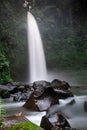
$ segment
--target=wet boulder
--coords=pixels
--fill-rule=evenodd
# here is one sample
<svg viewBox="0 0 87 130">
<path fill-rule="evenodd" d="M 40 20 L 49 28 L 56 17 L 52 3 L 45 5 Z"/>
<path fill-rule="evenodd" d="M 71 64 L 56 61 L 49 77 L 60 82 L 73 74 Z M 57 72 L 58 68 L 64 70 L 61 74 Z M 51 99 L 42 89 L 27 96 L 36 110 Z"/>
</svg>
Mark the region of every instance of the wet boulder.
<svg viewBox="0 0 87 130">
<path fill-rule="evenodd" d="M 46 116 L 43 116 L 41 121 L 40 126 L 45 130 L 52 130 L 53 126 L 53 125 Z"/>
<path fill-rule="evenodd" d="M 59 99 L 65 99 L 69 97 L 70 97 L 72 96 L 68 93 L 61 90 L 56 90 L 51 87 L 48 87 L 40 96 L 36 97 L 38 108 L 39 106 L 40 110 L 46 110 L 51 106 L 57 104 L 59 104 Z"/>
<path fill-rule="evenodd" d="M 65 130 L 66 127 L 67 128 L 71 128 L 68 122 L 65 117 L 61 114 L 60 113 L 56 113 L 56 114 L 49 116 L 51 117 L 43 116 L 41 121 L 40 126 L 46 130 Z M 66 129 L 67 130 L 69 129 Z"/>
<path fill-rule="evenodd" d="M 32 93 L 30 97 L 26 102 L 24 105 L 24 107 L 25 107 L 31 110 L 39 110 L 40 111 L 47 110 L 51 105 L 58 104 L 58 100 L 57 95 L 53 90 L 51 87 L 48 88 L 42 93 L 43 94 L 37 97 L 36 96 L 34 92 Z"/>
<path fill-rule="evenodd" d="M 20 91 L 14 94 L 11 94 L 11 97 L 13 97 L 13 101 L 19 102 L 22 101 L 26 101 L 30 96 L 32 92 L 30 91 L 23 90 L 25 91 L 22 92 Z"/>
<path fill-rule="evenodd" d="M 11 91 L 12 90 L 16 87 L 14 86 L 13 86 L 10 84 L 6 85 L 0 85 L 0 91 L 3 90 Z"/>
<path fill-rule="evenodd" d="M 32 91 L 32 87 L 28 85 L 24 84 L 26 85 L 22 85 L 14 86 L 14 88 L 8 92 L 10 92 L 10 94 L 14 94 L 20 92 L 24 93 L 26 91 Z"/>
<path fill-rule="evenodd" d="M 56 92 L 54 92 L 53 88 L 49 87 L 42 93 L 43 94 L 37 97 L 36 98 L 37 103 L 36 101 L 36 103 L 39 108 L 40 111 L 46 110 L 51 106 L 55 104 L 58 104 L 59 103 L 58 98 L 58 96 Z"/>
<path fill-rule="evenodd" d="M 85 101 L 84 104 L 84 109 L 86 113 L 87 111 L 87 101 Z"/>
<path fill-rule="evenodd" d="M 67 116 L 63 115 L 65 114 L 60 111 L 57 111 L 57 113 L 55 113 L 49 116 L 48 117 L 46 113 L 46 115 L 42 117 L 40 125 L 44 130 L 81 130 L 76 128 L 71 128 L 71 126 L 66 117 Z"/>
<path fill-rule="evenodd" d="M 33 108 L 33 111 L 35 107 L 35 111 L 36 109 L 35 105 L 36 107 L 37 105 L 38 110 L 41 111 L 47 110 L 47 109 L 53 105 L 58 104 L 59 104 L 59 99 L 65 99 L 69 97 L 72 97 L 73 95 L 71 91 L 69 91 L 70 85 L 69 87 L 68 83 L 66 83 L 63 81 L 61 81 L 57 79 L 55 79 L 52 83 L 45 81 L 38 81 L 34 82 L 32 87 L 33 91 L 33 92 L 24 105 L 24 107 L 25 107 L 32 110 Z M 34 108 L 33 107 L 32 105 L 34 105 Z M 63 87 L 63 88 L 61 87 L 62 85 Z M 31 101 L 32 99 L 32 103 Z"/>
<path fill-rule="evenodd" d="M 67 128 L 65 129 L 64 127 L 64 130 L 69 130 L 67 129 L 72 130 L 86 129 L 87 128 L 87 124 L 86 115 L 87 117 L 86 104 L 87 106 L 86 101 L 87 97 L 86 96 L 82 96 L 80 97 L 75 97 L 69 98 L 65 100 L 61 100 L 61 103 L 56 105 L 51 106 L 47 111 L 46 116 L 50 121 L 50 122 L 55 123 L 52 121 L 56 120 L 57 116 L 56 116 L 58 112 L 58 114 L 62 114 L 69 123 L 72 128 L 73 129 Z M 85 107 L 85 112 L 84 110 Z"/>
<path fill-rule="evenodd" d="M 11 97 L 13 97 L 13 101 L 19 102 L 22 101 L 26 101 L 30 96 L 32 92 L 33 90 L 34 92 L 33 86 L 32 88 L 33 84 L 28 84 L 20 83 L 22 84 L 18 83 L 17 84 L 15 83 L 17 86 L 16 86 L 11 90 L 9 92 Z"/>
<path fill-rule="evenodd" d="M 30 104 L 32 103 L 35 107 L 36 105 L 39 109 L 39 111 L 47 110 L 47 109 L 53 105 L 58 104 L 59 103 L 59 99 L 65 99 L 69 97 L 70 97 L 72 96 L 68 93 L 61 90 L 55 90 L 51 87 L 47 87 L 49 88 L 44 88 L 46 89 L 42 92 L 44 93 L 40 93 L 39 96 L 37 96 L 35 91 L 34 91 L 27 101 L 24 106 L 25 107 L 32 110 L 32 109 L 35 110 L 31 107 L 34 107 Z M 31 101 L 32 98 L 32 102 Z"/>
<path fill-rule="evenodd" d="M 58 79 L 54 79 L 51 83 L 51 87 L 62 90 L 66 91 L 70 90 L 71 87 L 70 86 L 66 81 L 62 81 Z"/>
<path fill-rule="evenodd" d="M 66 81 L 62 81 L 58 79 L 54 79 L 51 83 L 51 87 L 56 91 L 60 91 L 58 90 L 66 92 L 68 95 L 72 97 L 73 95 L 72 90 L 71 92 L 71 87 Z"/>
<path fill-rule="evenodd" d="M 31 110 L 36 110 L 39 111 L 37 110 L 41 111 L 46 110 L 53 104 L 57 104 L 58 102 L 57 94 L 56 96 L 55 93 L 53 89 L 53 88 L 50 87 L 50 83 L 46 81 L 36 81 L 38 82 L 34 82 L 32 87 L 33 87 L 34 90 L 32 94 L 31 94 L 29 98 L 24 105 L 24 107 L 25 107 Z"/>
<path fill-rule="evenodd" d="M 18 85 L 20 86 L 15 86 L 13 90 L 10 91 L 10 94 L 14 94 L 18 92 L 23 92 L 25 90 L 25 86 L 23 85 Z"/>
<path fill-rule="evenodd" d="M 41 95 L 49 86 L 50 88 L 50 82 L 49 82 L 42 80 L 43 81 L 38 81 L 34 82 L 32 88 L 33 86 L 34 92 L 34 96 L 37 97 Z"/>
<path fill-rule="evenodd" d="M 34 97 L 34 96 L 33 92 L 30 96 L 30 97 L 23 106 L 24 107 L 29 109 L 30 110 L 35 111 L 39 111 L 39 109 L 36 103 L 36 101 Z"/>
</svg>

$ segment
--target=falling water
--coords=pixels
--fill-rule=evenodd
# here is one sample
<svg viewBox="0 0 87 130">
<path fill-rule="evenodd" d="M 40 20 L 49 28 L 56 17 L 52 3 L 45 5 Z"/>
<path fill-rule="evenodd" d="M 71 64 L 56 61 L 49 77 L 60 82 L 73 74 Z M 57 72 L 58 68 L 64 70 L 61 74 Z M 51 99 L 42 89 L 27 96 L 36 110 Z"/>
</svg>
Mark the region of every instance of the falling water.
<svg viewBox="0 0 87 130">
<path fill-rule="evenodd" d="M 33 15 L 29 12 L 27 12 L 27 16 L 28 30 L 28 41 L 29 57 L 29 66 L 30 78 L 30 82 L 36 81 L 39 80 L 45 80 L 47 79 L 47 75 L 46 64 L 44 52 L 41 38 L 39 30 L 35 19 Z"/>
</svg>

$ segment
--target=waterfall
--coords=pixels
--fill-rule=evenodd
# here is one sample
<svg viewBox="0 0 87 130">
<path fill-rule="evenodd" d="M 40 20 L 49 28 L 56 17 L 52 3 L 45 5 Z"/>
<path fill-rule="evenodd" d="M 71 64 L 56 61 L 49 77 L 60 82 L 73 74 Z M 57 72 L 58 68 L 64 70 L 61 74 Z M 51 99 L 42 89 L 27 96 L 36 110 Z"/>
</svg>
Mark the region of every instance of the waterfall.
<svg viewBox="0 0 87 130">
<path fill-rule="evenodd" d="M 29 12 L 27 12 L 27 16 L 28 30 L 28 42 L 29 58 L 29 78 L 30 80 L 28 81 L 33 82 L 39 80 L 47 80 L 47 75 L 46 64 L 45 57 L 44 53 L 43 46 L 40 34 L 37 23 L 33 15 Z"/>
</svg>

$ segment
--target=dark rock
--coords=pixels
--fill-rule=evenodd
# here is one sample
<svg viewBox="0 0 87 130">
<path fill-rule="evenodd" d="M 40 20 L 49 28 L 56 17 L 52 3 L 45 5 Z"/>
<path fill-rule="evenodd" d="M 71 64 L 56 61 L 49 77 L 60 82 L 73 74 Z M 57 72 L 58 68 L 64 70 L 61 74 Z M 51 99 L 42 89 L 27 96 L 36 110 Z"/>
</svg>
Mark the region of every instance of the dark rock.
<svg viewBox="0 0 87 130">
<path fill-rule="evenodd" d="M 26 90 L 29 89 L 33 89 L 33 83 L 28 83 L 30 84 L 26 84 L 24 85 Z"/>
<path fill-rule="evenodd" d="M 39 111 L 39 109 L 37 105 L 36 106 L 36 101 L 34 97 L 34 96 L 33 92 L 30 97 L 23 106 L 24 107 L 29 109 L 30 110 Z"/>
<path fill-rule="evenodd" d="M 15 86 L 12 90 L 8 91 L 11 93 L 9 94 L 14 94 L 20 92 L 22 92 L 23 94 L 23 92 L 28 90 L 31 91 L 31 89 L 30 88 L 26 88 L 26 87 L 22 85 L 20 86 Z"/>
<path fill-rule="evenodd" d="M 58 79 L 54 79 L 51 83 L 51 87 L 53 87 L 55 91 L 61 90 L 65 92 L 71 97 L 73 96 L 73 92 L 72 94 L 70 87 L 71 88 L 69 84 L 65 81 L 62 81 Z"/>
<path fill-rule="evenodd" d="M 33 86 L 33 84 L 27 84 L 19 82 L 13 82 L 13 85 L 15 85 L 13 89 L 9 91 L 11 93 L 9 94 L 14 94 L 20 92 L 24 93 L 24 91 L 34 91 Z"/>
<path fill-rule="evenodd" d="M 51 83 L 51 86 L 57 89 L 64 90 L 69 90 L 70 89 L 70 85 L 65 81 L 62 81 L 58 79 L 54 79 Z"/>
<path fill-rule="evenodd" d="M 46 89 L 42 95 L 36 98 L 38 107 L 39 107 L 40 111 L 46 110 L 51 106 L 55 104 L 58 104 L 59 103 L 58 98 L 58 96 L 56 92 L 54 92 L 54 90 L 50 87 Z"/>
<path fill-rule="evenodd" d="M 20 86 L 18 82 L 17 86 L 16 86 L 11 90 L 9 92 L 12 97 L 13 97 L 13 101 L 19 101 L 17 102 L 21 101 L 25 101 L 29 98 L 31 93 L 33 93 L 31 92 L 35 90 L 33 89 L 32 89 L 30 85 L 26 85 L 25 83 L 24 86 L 22 82 L 22 86 L 21 84 Z"/>
<path fill-rule="evenodd" d="M 73 105 L 75 103 L 75 99 L 73 99 L 68 103 L 66 104 L 68 105 Z"/>
<path fill-rule="evenodd" d="M 46 130 L 65 130 L 66 126 L 67 128 L 71 128 L 68 122 L 63 115 L 56 113 L 56 119 L 57 120 L 53 121 L 53 115 L 50 119 L 50 117 L 43 116 L 41 122 L 40 126 Z M 52 119 L 51 120 L 51 118 L 52 118 Z"/>
<path fill-rule="evenodd" d="M 12 85 L 15 86 L 20 86 L 25 84 L 26 83 L 18 82 L 12 82 Z"/>
<path fill-rule="evenodd" d="M 53 124 L 52 126 L 52 122 L 51 124 L 49 120 L 46 116 L 43 116 L 41 121 L 40 126 L 45 130 L 52 130 Z"/>
<path fill-rule="evenodd" d="M 22 92 L 20 91 L 14 94 L 11 94 L 11 97 L 13 97 L 13 101 L 19 102 L 22 101 L 26 101 L 30 96 L 32 92 L 30 92 L 25 90 Z"/>
<path fill-rule="evenodd" d="M 28 100 L 25 104 L 24 107 L 26 107 L 30 109 L 32 109 L 31 106 L 33 107 L 33 105 L 34 105 L 33 111 L 34 109 L 34 107 L 36 111 L 36 107 L 35 106 L 37 106 L 38 109 L 39 107 L 39 111 L 47 110 L 51 105 L 58 104 L 58 98 L 57 94 L 52 90 L 54 89 L 50 87 L 46 89 L 43 93 L 43 94 L 37 97 L 36 97 L 35 93 L 32 93 L 32 94 Z M 30 102 L 32 101 L 32 106 Z"/>
<path fill-rule="evenodd" d="M 30 109 L 31 107 L 30 99 L 32 99 L 33 105 L 37 106 L 38 107 L 40 111 L 46 110 L 51 106 L 59 103 L 59 100 L 57 99 L 64 99 L 71 96 L 72 95 L 68 95 L 70 94 L 63 91 L 57 90 L 59 91 L 53 91 L 55 90 L 51 87 L 50 87 L 46 88 L 46 89 L 41 95 L 37 97 L 35 94 L 35 92 L 32 93 L 32 94 L 26 103 L 24 104 L 27 104 L 23 106 L 28 106 L 26 107 Z"/>
<path fill-rule="evenodd" d="M 13 90 L 9 91 L 11 93 L 9 94 L 14 94 L 18 92 L 18 88 L 16 86 Z"/>
<path fill-rule="evenodd" d="M 57 91 L 56 93 L 52 87 L 49 87 L 45 89 L 45 91 L 39 96 L 35 98 L 37 99 L 43 99 L 47 97 L 48 97 L 52 98 L 57 99 L 57 104 L 58 102 L 58 96 Z"/>
<path fill-rule="evenodd" d="M 23 92 L 25 90 L 25 86 L 23 85 L 21 85 L 17 87 L 18 91 Z"/>
<path fill-rule="evenodd" d="M 51 83 L 52 88 L 53 87 L 55 87 L 59 88 L 61 84 L 61 80 L 57 79 L 54 79 Z"/>
<path fill-rule="evenodd" d="M 59 99 L 65 99 L 69 97 L 73 96 L 71 92 L 70 94 L 69 90 L 68 92 L 60 89 L 55 89 L 55 87 L 51 87 L 49 82 L 43 81 L 36 81 L 38 82 L 34 82 L 33 85 L 34 92 L 33 93 L 30 97 L 30 99 L 32 99 L 34 105 L 38 107 L 39 109 L 39 111 L 47 110 L 50 106 L 54 105 L 59 103 Z M 30 109 L 31 107 L 30 102 L 29 104 L 29 100 L 28 98 L 28 102 L 24 103 L 27 105 L 23 105 Z"/>
<path fill-rule="evenodd" d="M 87 111 L 87 101 L 85 101 L 84 104 L 84 109 L 86 113 Z"/>
<path fill-rule="evenodd" d="M 9 85 L 0 85 L 0 91 L 3 90 L 11 91 L 12 90 L 16 87 L 15 86 Z"/>
<path fill-rule="evenodd" d="M 70 127 L 69 123 L 68 122 L 63 115 L 59 114 L 58 115 L 58 121 L 54 124 L 60 128 Z"/>
<path fill-rule="evenodd" d="M 49 97 L 51 101 L 51 105 L 58 104 L 59 103 L 58 99 L 67 99 L 65 98 L 70 97 L 72 96 L 68 93 L 61 90 L 56 90 L 51 87 L 49 87 L 42 93 L 43 94 L 35 98 L 41 100 L 42 98 L 42 100 L 47 97 L 48 99 Z"/>
<path fill-rule="evenodd" d="M 37 81 L 33 83 L 34 93 L 35 96 L 37 97 L 41 95 L 46 89 L 47 88 L 50 86 L 50 82 L 44 81 Z"/>
</svg>

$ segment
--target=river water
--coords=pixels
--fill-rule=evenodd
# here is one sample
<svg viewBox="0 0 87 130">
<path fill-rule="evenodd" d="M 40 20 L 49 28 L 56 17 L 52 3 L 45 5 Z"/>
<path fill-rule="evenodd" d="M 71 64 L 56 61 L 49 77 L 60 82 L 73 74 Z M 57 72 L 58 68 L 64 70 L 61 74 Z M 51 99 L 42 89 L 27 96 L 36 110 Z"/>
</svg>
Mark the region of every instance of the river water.
<svg viewBox="0 0 87 130">
<path fill-rule="evenodd" d="M 3 102 L 4 103 L 3 107 L 5 108 L 6 112 L 6 116 L 11 116 L 16 115 L 16 114 L 21 112 L 22 114 L 23 115 L 32 122 L 38 125 L 40 125 L 40 123 L 42 116 L 43 116 L 47 113 L 45 112 L 40 112 L 32 111 L 34 112 L 27 110 L 29 109 L 24 108 L 23 105 L 25 102 L 13 102 L 11 98 L 9 99 L 4 99 Z"/>
<path fill-rule="evenodd" d="M 76 87 L 73 88 L 72 86 L 72 91 L 74 92 L 75 96 L 74 98 L 76 102 L 75 105 L 71 106 L 68 106 L 67 108 L 66 104 L 71 100 L 72 100 L 71 98 L 64 100 L 60 100 L 60 105 L 57 105 L 57 109 L 59 109 L 63 111 L 63 113 L 64 113 L 69 117 L 71 118 L 67 119 L 69 122 L 72 128 L 79 128 L 83 130 L 87 130 L 87 112 L 84 111 L 84 101 L 87 101 L 87 90 L 85 86 L 84 90 L 81 86 L 80 88 L 78 87 L 74 88 Z M 47 113 L 45 111 L 43 112 L 37 112 L 33 111 L 35 112 L 30 111 L 27 109 L 23 107 L 22 107 L 25 102 L 13 102 L 12 98 L 8 99 L 4 99 L 3 101 L 5 110 L 6 110 L 6 114 L 7 116 L 16 115 L 14 114 L 22 112 L 23 115 L 25 115 L 25 117 L 34 123 L 38 125 L 40 125 L 40 123 L 42 116 L 43 116 Z M 56 110 L 56 105 L 55 107 L 50 109 L 52 109 L 52 111 L 56 111 L 55 108 Z"/>
<path fill-rule="evenodd" d="M 87 110 L 85 113 L 84 106 L 84 102 L 87 101 L 87 89 L 86 84 L 82 83 L 84 84 L 82 86 L 81 82 L 77 82 L 76 77 L 73 77 L 68 74 L 64 73 L 65 72 L 61 73 L 61 71 L 56 73 L 54 72 L 49 72 L 49 81 L 51 81 L 56 78 L 62 80 L 64 80 L 70 84 L 71 88 L 72 91 L 75 96 L 74 97 L 74 98 L 76 102 L 74 105 L 70 106 L 67 107 L 66 104 L 71 100 L 72 100 L 71 98 L 64 100 L 60 100 L 60 105 L 54 106 L 55 107 L 50 109 L 50 110 L 55 111 L 56 108 L 62 110 L 65 114 L 66 115 L 71 118 L 66 119 L 69 121 L 69 122 L 72 128 L 78 128 L 82 130 L 87 130 Z M 13 102 L 12 98 L 8 99 L 4 99 L 3 101 L 4 103 L 4 107 L 6 111 L 6 115 L 8 116 L 15 115 L 17 113 L 23 112 L 22 113 L 24 116 L 25 114 L 25 117 L 34 123 L 38 125 L 40 125 L 40 123 L 42 116 L 46 114 L 45 110 L 44 112 L 37 112 L 33 111 L 35 112 L 29 111 L 29 110 L 24 108 L 23 105 L 26 102 Z"/>
<path fill-rule="evenodd" d="M 87 97 L 86 95 L 84 96 L 75 96 L 71 98 L 68 98 L 64 100 L 59 100 L 60 104 L 59 102 L 59 105 L 55 105 L 51 107 L 48 111 L 48 115 L 46 115 L 50 117 L 50 113 L 51 114 L 53 115 L 55 112 L 60 111 L 63 113 L 69 123 L 72 128 L 76 128 L 82 130 L 87 130 L 87 109 L 85 112 L 84 102 L 87 101 Z M 74 103 L 71 105 L 68 104 L 69 102 L 73 100 L 74 99 L 75 99 L 75 103 Z"/>
</svg>

